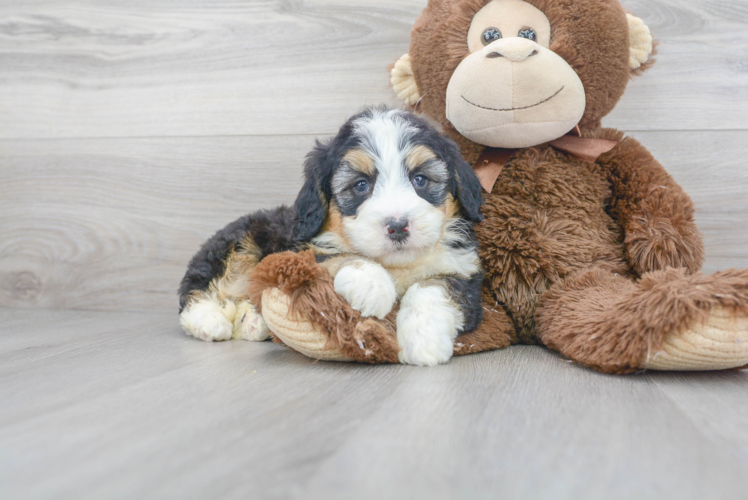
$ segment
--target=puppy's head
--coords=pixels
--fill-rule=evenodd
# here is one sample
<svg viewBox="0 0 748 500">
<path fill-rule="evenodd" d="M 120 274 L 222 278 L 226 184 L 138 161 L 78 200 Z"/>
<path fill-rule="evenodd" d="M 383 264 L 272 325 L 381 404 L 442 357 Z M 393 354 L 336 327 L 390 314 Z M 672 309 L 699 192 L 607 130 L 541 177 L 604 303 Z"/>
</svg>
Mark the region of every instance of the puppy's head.
<svg viewBox="0 0 748 500">
<path fill-rule="evenodd" d="M 308 157 L 305 167 L 306 182 L 295 204 L 297 215 L 296 238 L 304 242 L 313 238 L 363 255 L 389 265 L 406 264 L 433 247 L 444 237 L 446 231 L 465 220 L 480 222 L 481 186 L 470 166 L 463 160 L 455 143 L 441 135 L 423 120 L 408 112 L 383 108 L 372 108 L 352 117 L 332 140 L 323 144 L 319 143 Z"/>
</svg>

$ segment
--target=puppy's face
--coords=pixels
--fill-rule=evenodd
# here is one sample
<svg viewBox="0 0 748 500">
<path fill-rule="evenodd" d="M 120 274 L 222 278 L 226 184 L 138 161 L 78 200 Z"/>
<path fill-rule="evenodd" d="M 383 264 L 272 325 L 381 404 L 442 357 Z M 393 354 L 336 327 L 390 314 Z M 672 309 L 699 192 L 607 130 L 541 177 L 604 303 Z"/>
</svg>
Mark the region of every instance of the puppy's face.
<svg viewBox="0 0 748 500">
<path fill-rule="evenodd" d="M 341 229 L 346 242 L 361 254 L 386 264 L 395 265 L 410 262 L 427 250 L 434 247 L 441 237 L 446 219 L 455 216 L 455 206 L 448 191 L 448 167 L 429 147 L 419 140 L 419 130 L 393 112 L 363 118 L 354 123 L 353 132 L 356 144 L 346 151 L 333 176 L 331 185 L 332 197 L 330 221 L 334 231 L 334 218 L 339 214 L 342 220 Z"/>
<path fill-rule="evenodd" d="M 480 186 L 471 169 L 461 158 L 455 145 L 421 120 L 404 111 L 373 109 L 364 112 L 350 120 L 330 144 L 318 146 L 316 162 L 317 196 L 328 203 L 323 232 L 315 241 L 329 242 L 335 246 L 349 249 L 386 265 L 405 265 L 431 249 L 443 238 L 445 229 L 452 223 L 463 217 L 473 220 L 479 220 Z M 297 199 L 297 213 L 300 206 Z"/>
</svg>

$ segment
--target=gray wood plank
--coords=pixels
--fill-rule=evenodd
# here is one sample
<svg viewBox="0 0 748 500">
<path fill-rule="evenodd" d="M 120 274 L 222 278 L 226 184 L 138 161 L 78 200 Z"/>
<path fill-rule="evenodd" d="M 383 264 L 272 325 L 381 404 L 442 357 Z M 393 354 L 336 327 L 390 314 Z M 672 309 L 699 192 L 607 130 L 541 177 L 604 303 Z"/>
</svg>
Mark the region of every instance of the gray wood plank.
<svg viewBox="0 0 748 500">
<path fill-rule="evenodd" d="M 207 237 L 244 213 L 293 201 L 300 186 L 303 157 L 313 145 L 313 137 L 295 136 L 246 139 L 239 138 L 46 141 L 10 141 L 0 144 L 0 233 L 0 304 L 39 307 L 72 307 L 92 309 L 174 309 L 177 285 L 188 261 Z"/>
<path fill-rule="evenodd" d="M 307 2 L 277 0 L 209 2 L 202 0 L 186 2 L 120 2 L 82 2 L 72 6 L 36 2 L 26 3 L 4 2 L 0 59 L 4 74 L 0 86 L 0 108 L 5 118 L 0 124 L 0 137 L 104 137 L 326 133 L 335 130 L 344 119 L 365 104 L 395 98 L 388 88 L 387 66 L 407 51 L 410 26 L 425 2 L 403 0 L 344 2 L 327 0 Z"/>
<path fill-rule="evenodd" d="M 636 377 L 625 378 L 605 377 L 563 362 L 541 348 L 527 347 L 474 359 L 458 360 L 444 372 L 418 373 L 410 383 L 401 385 L 362 429 L 331 457 L 327 459 L 304 490 L 313 498 L 351 498 L 364 491 L 363 498 L 382 498 L 391 495 L 390 485 L 397 485 L 397 496 L 401 498 L 724 498 L 738 498 L 744 494 L 746 464 L 737 464 L 729 453 L 701 433 L 699 427 L 659 392 L 658 388 Z M 745 393 L 746 374 L 735 373 L 725 381 L 726 391 Z M 696 400 L 709 386 L 694 376 L 688 378 L 688 394 Z M 743 417 L 734 414 L 727 425 L 733 425 Z M 717 419 L 714 411 L 700 407 L 703 413 Z M 409 412 L 403 416 L 403 401 L 408 401 Z M 734 447 L 745 449 L 744 442 L 736 440 Z M 505 365 L 498 370 L 493 363 Z"/>
<path fill-rule="evenodd" d="M 302 2 L 277 0 L 209 2 L 197 0 L 176 3 L 115 0 L 106 2 L 79 2 L 73 5 L 44 2 L 3 2 L 0 24 L 0 113 L 0 138 L 194 136 L 227 135 L 323 134 L 334 132 L 341 121 L 365 104 L 396 101 L 388 85 L 387 67 L 408 50 L 410 28 L 426 0 L 317 0 Z M 659 61 L 649 73 L 633 82 L 618 108 L 607 121 L 607 125 L 630 130 L 660 130 L 745 129 L 748 112 L 748 77 L 745 56 L 748 51 L 745 8 L 743 1 L 713 2 L 670 0 L 644 1 L 626 0 L 625 5 L 645 19 L 661 42 Z"/>
<path fill-rule="evenodd" d="M 624 7 L 645 20 L 659 43 L 657 61 L 651 69 L 631 83 L 620 103 L 605 121 L 605 125 L 626 130 L 723 130 L 747 128 L 748 104 L 748 29 L 748 13 L 744 0 L 713 1 L 691 0 L 623 0 Z"/>
<path fill-rule="evenodd" d="M 45 312 L 45 321 L 57 321 L 57 331 L 38 321 L 39 311 L 0 310 L 0 338 L 16 338 L 12 348 L 0 343 L 0 358 L 17 362 L 13 369 L 0 371 L 0 400 L 12 403 L 0 405 L 0 495 L 4 498 L 509 498 L 616 498 L 742 499 L 748 485 L 748 464 L 734 457 L 748 451 L 748 435 L 732 431 L 745 425 L 741 407 L 724 410 L 745 397 L 748 373 L 669 375 L 604 376 L 568 363 L 543 348 L 526 346 L 462 358 L 433 369 L 398 366 L 366 366 L 313 361 L 269 343 L 230 342 L 208 345 L 179 333 L 174 315 L 55 311 Z M 727 447 L 703 422 L 729 431 L 731 444 Z M 28 356 L 23 348 L 33 346 L 45 357 Z M 697 402 L 725 399 L 726 404 L 714 406 Z"/>
<path fill-rule="evenodd" d="M 302 159 L 314 142 L 313 136 L 265 137 L 0 141 L 0 269 L 0 305 L 39 308 L 66 308 L 116 310 L 175 310 L 175 291 L 189 259 L 209 235 L 246 212 L 292 202 L 301 184 Z M 647 146 L 692 196 L 698 207 L 698 223 L 704 233 L 707 251 L 706 271 L 748 266 L 748 173 L 743 162 L 748 155 L 748 132 L 638 132 L 633 135 Z"/>
<path fill-rule="evenodd" d="M 748 465 L 748 448 L 742 444 L 748 441 L 748 385 L 744 376 L 733 373 L 720 373 L 702 374 L 698 377 L 700 386 L 705 390 L 693 391 L 693 376 L 675 373 L 652 373 L 647 378 L 653 383 L 679 408 L 687 415 L 703 434 L 732 456 L 735 461 Z"/>
</svg>

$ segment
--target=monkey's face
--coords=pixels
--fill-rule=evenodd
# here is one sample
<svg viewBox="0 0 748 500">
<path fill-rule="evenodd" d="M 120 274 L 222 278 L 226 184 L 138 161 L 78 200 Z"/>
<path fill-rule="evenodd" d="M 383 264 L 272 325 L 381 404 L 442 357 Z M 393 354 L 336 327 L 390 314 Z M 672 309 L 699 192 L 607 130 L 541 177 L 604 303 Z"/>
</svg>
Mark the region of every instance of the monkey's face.
<svg viewBox="0 0 748 500">
<path fill-rule="evenodd" d="M 479 149 L 471 145 L 502 147 L 531 147 L 559 138 L 578 125 L 584 134 L 600 126 L 600 120 L 612 110 L 624 92 L 628 81 L 652 65 L 653 40 L 649 30 L 642 20 L 626 12 L 619 0 L 432 0 L 417 20 L 412 33 L 409 53 L 400 58 L 391 71 L 391 82 L 397 95 L 407 103 L 442 123 L 450 136 L 469 139 L 461 142 L 464 153 L 473 158 Z"/>
<path fill-rule="evenodd" d="M 585 112 L 586 101 L 584 86 L 576 72 L 565 60 L 550 49 L 551 24 L 543 12 L 523 0 L 492 0 L 473 17 L 467 37 L 470 54 L 460 63 L 449 81 L 446 96 L 446 117 L 461 134 L 474 142 L 492 147 L 513 148 L 527 147 L 557 139 L 573 129 L 581 120 Z"/>
</svg>

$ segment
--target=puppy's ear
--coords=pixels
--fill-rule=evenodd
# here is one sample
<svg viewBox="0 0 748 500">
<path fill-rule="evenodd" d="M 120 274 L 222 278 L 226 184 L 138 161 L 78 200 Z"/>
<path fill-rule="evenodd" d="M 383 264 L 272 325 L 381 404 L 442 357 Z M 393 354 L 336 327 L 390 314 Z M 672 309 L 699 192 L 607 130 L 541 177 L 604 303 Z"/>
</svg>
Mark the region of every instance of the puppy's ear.
<svg viewBox="0 0 748 500">
<path fill-rule="evenodd" d="M 323 174 L 328 154 L 329 146 L 317 141 L 315 149 L 307 156 L 304 169 L 305 173 L 305 182 L 294 204 L 296 215 L 296 223 L 294 229 L 294 239 L 298 241 L 309 241 L 321 231 L 328 211 L 328 201 L 323 184 Z"/>
<path fill-rule="evenodd" d="M 480 212 L 480 208 L 483 202 L 482 193 L 482 187 L 477 176 L 471 167 L 463 158 L 458 147 L 454 142 L 450 141 L 451 143 L 448 150 L 450 163 L 453 169 L 453 176 L 451 190 L 452 194 L 460 203 L 462 216 L 467 219 L 473 222 L 480 222 L 484 219 Z"/>
</svg>

